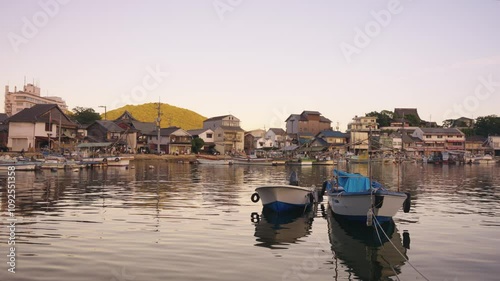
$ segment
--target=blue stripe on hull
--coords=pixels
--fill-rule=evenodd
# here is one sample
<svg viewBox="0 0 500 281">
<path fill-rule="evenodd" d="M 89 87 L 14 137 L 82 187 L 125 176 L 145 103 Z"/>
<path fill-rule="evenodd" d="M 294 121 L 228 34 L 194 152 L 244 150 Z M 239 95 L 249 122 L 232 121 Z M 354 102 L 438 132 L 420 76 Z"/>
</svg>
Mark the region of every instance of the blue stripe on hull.
<svg viewBox="0 0 500 281">
<path fill-rule="evenodd" d="M 334 214 L 344 220 L 357 221 L 362 222 L 366 222 L 367 220 L 367 216 L 352 216 L 346 215 Z M 392 217 L 380 216 L 376 216 L 377 220 L 381 223 L 391 221 L 392 219 Z"/>
<path fill-rule="evenodd" d="M 304 209 L 305 205 L 303 204 L 293 204 L 277 201 L 270 203 L 269 203 L 263 206 L 276 212 L 281 212 L 299 209 L 301 208 Z"/>
</svg>

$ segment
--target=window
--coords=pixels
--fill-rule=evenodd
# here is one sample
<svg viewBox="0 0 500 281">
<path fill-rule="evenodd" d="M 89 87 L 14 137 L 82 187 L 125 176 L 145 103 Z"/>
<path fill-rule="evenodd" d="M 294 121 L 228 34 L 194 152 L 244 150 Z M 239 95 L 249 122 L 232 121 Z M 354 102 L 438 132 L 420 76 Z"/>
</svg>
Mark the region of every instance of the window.
<svg viewBox="0 0 500 281">
<path fill-rule="evenodd" d="M 450 138 L 453 138 L 453 135 L 449 135 L 446 137 Z"/>
<path fill-rule="evenodd" d="M 207 133 L 206 136 L 208 138 L 213 138 L 213 134 L 209 133 Z"/>
<path fill-rule="evenodd" d="M 51 127 L 52 123 L 47 122 L 46 124 L 45 122 L 45 131 L 49 131 L 52 132 L 52 125 Z"/>
<path fill-rule="evenodd" d="M 438 135 L 437 137 L 438 139 L 442 139 L 444 137 L 442 135 Z"/>
<path fill-rule="evenodd" d="M 432 137 L 430 135 L 426 135 L 425 138 L 430 139 Z"/>
</svg>

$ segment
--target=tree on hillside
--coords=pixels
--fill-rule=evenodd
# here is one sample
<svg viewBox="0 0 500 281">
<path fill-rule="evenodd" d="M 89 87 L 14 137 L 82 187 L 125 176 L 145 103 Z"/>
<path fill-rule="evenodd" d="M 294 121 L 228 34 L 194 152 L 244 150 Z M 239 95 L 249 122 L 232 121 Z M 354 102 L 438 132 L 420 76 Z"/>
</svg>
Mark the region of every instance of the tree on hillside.
<svg viewBox="0 0 500 281">
<path fill-rule="evenodd" d="M 477 135 L 485 136 L 486 137 L 489 135 L 500 135 L 500 117 L 499 117 L 495 115 L 488 115 L 490 116 L 479 117 L 477 118 L 474 126 L 474 130 Z"/>
<path fill-rule="evenodd" d="M 421 126 L 421 119 L 414 115 L 405 115 L 404 118 L 409 124 L 409 126 L 417 127 Z"/>
<path fill-rule="evenodd" d="M 370 117 L 375 117 L 377 118 L 377 122 L 380 128 L 381 127 L 385 127 L 390 126 L 391 120 L 392 122 L 393 113 L 390 111 L 386 110 L 382 110 L 380 113 L 376 111 L 373 111 L 369 113 L 365 114 L 365 116 Z"/>
<path fill-rule="evenodd" d="M 200 152 L 205 143 L 204 144 L 204 140 L 198 137 L 193 137 L 192 141 L 191 142 L 192 148 L 192 152 L 196 154 Z"/>
<path fill-rule="evenodd" d="M 81 124 L 90 124 L 97 120 L 101 120 L 101 118 L 100 114 L 95 112 L 94 109 L 90 108 L 78 107 L 76 107 L 72 109 L 72 113 L 70 114 L 70 118 Z"/>
</svg>

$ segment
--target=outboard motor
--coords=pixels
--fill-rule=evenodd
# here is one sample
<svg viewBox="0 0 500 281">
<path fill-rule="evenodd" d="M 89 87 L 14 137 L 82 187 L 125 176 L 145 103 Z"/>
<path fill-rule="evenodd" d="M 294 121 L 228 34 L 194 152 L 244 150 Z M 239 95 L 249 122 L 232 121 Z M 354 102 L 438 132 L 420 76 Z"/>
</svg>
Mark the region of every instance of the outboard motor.
<svg viewBox="0 0 500 281">
<path fill-rule="evenodd" d="M 298 186 L 299 184 L 297 173 L 294 171 L 293 170 L 290 176 L 289 183 L 291 185 Z"/>
</svg>

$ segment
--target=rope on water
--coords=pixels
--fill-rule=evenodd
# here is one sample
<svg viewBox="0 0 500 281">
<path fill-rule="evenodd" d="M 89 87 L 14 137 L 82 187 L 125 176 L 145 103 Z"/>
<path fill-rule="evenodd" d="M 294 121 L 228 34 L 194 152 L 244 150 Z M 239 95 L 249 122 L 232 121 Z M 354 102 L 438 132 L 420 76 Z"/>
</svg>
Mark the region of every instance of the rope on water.
<svg viewBox="0 0 500 281">
<path fill-rule="evenodd" d="M 381 224 L 380 223 L 377 219 L 375 215 L 374 218 L 374 219 L 376 223 L 380 228 L 380 229 L 384 235 L 388 240 L 394 248 L 413 269 L 425 279 L 425 280 L 430 281 L 426 276 L 419 271 L 416 267 L 412 265 L 408 259 L 400 252 L 391 240 L 382 228 Z"/>
<path fill-rule="evenodd" d="M 389 266 L 395 275 L 397 279 L 398 280 L 400 281 L 398 274 L 390 262 L 381 255 L 381 257 Z M 379 234 L 377 225 L 375 225 L 375 230 L 381 246 L 383 249 L 385 246 L 382 241 L 381 238 L 380 234 Z"/>
</svg>

